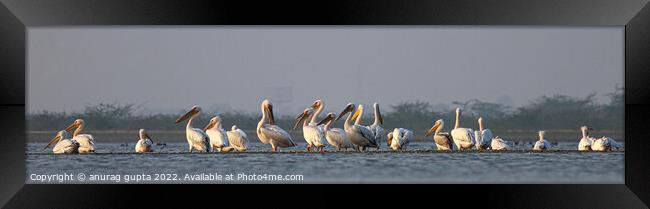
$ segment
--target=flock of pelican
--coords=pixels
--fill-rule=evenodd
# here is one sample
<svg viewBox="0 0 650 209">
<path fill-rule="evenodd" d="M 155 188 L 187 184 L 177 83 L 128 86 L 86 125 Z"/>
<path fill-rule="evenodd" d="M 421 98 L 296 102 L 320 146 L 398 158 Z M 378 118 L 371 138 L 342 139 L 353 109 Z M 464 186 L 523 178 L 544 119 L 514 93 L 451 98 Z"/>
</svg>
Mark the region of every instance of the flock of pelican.
<svg viewBox="0 0 650 209">
<path fill-rule="evenodd" d="M 395 128 L 391 131 L 386 131 L 383 126 L 383 121 L 378 104 L 374 103 L 374 123 L 368 126 L 360 124 L 364 109 L 364 105 L 348 103 L 338 116 L 332 112 L 328 113 L 324 118 L 318 121 L 318 117 L 323 111 L 325 106 L 323 100 L 316 100 L 297 117 L 293 125 L 294 130 L 301 124 L 307 151 L 323 152 L 327 145 L 334 147 L 337 151 L 352 149 L 359 151 L 364 151 L 369 148 L 380 149 L 381 144 L 385 142 L 387 147 L 393 150 L 403 150 L 414 138 L 414 131 L 404 128 Z M 215 152 L 246 151 L 248 146 L 248 138 L 245 132 L 233 125 L 230 131 L 223 130 L 220 116 L 213 116 L 204 129 L 193 128 L 193 121 L 200 113 L 202 109 L 198 106 L 194 106 L 176 120 L 176 124 L 186 121 L 186 136 L 189 152 Z M 425 136 L 432 138 L 438 150 L 506 150 L 510 148 L 509 143 L 497 136 L 493 137 L 492 131 L 486 128 L 482 117 L 478 118 L 478 130 L 460 127 L 461 109 L 456 107 L 455 124 L 450 133 L 442 132 L 445 122 L 441 119 L 436 120 L 432 127 L 426 131 Z M 85 124 L 84 119 L 76 119 L 72 124 L 57 133 L 55 137 L 46 145 L 45 149 L 53 145 L 53 154 L 91 153 L 95 151 L 94 138 L 89 134 L 81 134 Z M 273 106 L 269 100 L 264 100 L 260 106 L 262 115 L 255 131 L 262 144 L 270 144 L 273 152 L 277 152 L 281 148 L 296 147 L 297 145 L 286 131 L 274 123 Z M 621 148 L 621 144 L 609 137 L 594 138 L 589 135 L 590 127 L 583 126 L 579 129 L 583 133 L 578 145 L 578 151 L 608 151 Z M 139 129 L 139 139 L 135 146 L 135 153 L 152 152 L 153 140 L 147 133 L 145 129 Z M 545 150 L 551 148 L 551 144 L 545 138 L 545 131 L 538 131 L 539 139 L 533 146 L 533 150 Z M 347 115 L 342 129 L 333 127 L 333 123 Z"/>
</svg>

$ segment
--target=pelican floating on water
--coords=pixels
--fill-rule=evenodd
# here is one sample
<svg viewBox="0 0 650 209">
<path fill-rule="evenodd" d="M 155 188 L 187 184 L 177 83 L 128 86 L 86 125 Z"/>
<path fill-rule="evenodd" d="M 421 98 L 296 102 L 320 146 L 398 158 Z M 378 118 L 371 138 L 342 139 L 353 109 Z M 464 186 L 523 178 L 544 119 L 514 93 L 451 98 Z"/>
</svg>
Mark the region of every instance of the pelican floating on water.
<svg viewBox="0 0 650 209">
<path fill-rule="evenodd" d="M 387 134 L 385 130 L 382 125 L 383 123 L 383 119 L 380 112 L 378 103 L 374 103 L 373 105 L 374 109 L 374 121 L 372 125 L 371 125 L 367 127 L 371 130 L 375 137 L 375 140 L 377 144 L 377 148 L 379 151 L 380 147 L 380 144 L 385 141 L 387 141 Z"/>
<path fill-rule="evenodd" d="M 311 123 L 307 118 L 313 118 L 312 114 L 314 110 L 312 108 L 308 108 L 303 111 L 301 115 L 298 116 L 294 124 L 293 129 L 295 129 L 302 121 L 303 127 L 302 125 L 304 140 L 308 143 L 307 147 L 307 151 L 311 151 L 312 146 L 315 150 L 322 152 L 325 145 L 326 138 L 324 133 L 322 129 L 320 129 L 316 123 Z"/>
<path fill-rule="evenodd" d="M 357 151 L 365 151 L 366 147 L 376 147 L 377 145 L 375 138 L 371 130 L 364 126 L 356 124 L 352 124 L 352 120 L 356 119 L 358 124 L 360 114 L 362 114 L 363 106 L 360 104 L 358 108 L 350 102 L 337 118 L 336 120 L 338 120 L 343 116 L 348 113 L 350 113 L 346 119 L 344 123 L 344 129 L 349 138 L 351 143 L 357 146 Z"/>
<path fill-rule="evenodd" d="M 500 136 L 497 136 L 491 140 L 491 143 L 490 148 L 493 150 L 499 151 L 502 150 L 508 150 L 509 148 L 509 146 L 507 142 L 499 137 Z"/>
<path fill-rule="evenodd" d="M 72 135 L 72 140 L 78 143 L 79 145 L 78 152 L 81 153 L 90 153 L 95 151 L 94 143 L 94 139 L 92 135 L 88 134 L 80 134 L 83 129 L 85 125 L 85 121 L 82 119 L 76 119 L 73 123 L 66 128 L 66 131 L 69 132 L 74 131 Z"/>
<path fill-rule="evenodd" d="M 277 152 L 279 148 L 293 147 L 297 145 L 293 141 L 288 133 L 278 126 L 274 125 L 274 121 L 272 105 L 270 101 L 264 100 L 261 105 L 262 117 L 258 123 L 256 131 L 259 139 L 262 143 L 267 144 L 271 144 L 273 152 Z"/>
<path fill-rule="evenodd" d="M 431 136 L 433 133 L 433 139 L 436 145 L 438 151 L 439 150 L 452 150 L 453 148 L 453 142 L 449 133 L 445 132 L 440 132 L 443 128 L 444 127 L 444 123 L 442 119 L 438 119 L 434 124 L 426 133 L 425 136 Z"/>
<path fill-rule="evenodd" d="M 198 128 L 194 128 L 192 125 L 193 121 L 199 114 L 202 109 L 198 106 L 193 106 L 189 111 L 177 119 L 175 122 L 177 124 L 183 121 L 188 120 L 186 127 L 186 137 L 188 142 L 189 152 L 196 150 L 200 152 L 210 152 L 210 143 L 209 136 L 202 130 Z"/>
<path fill-rule="evenodd" d="M 140 129 L 139 132 L 139 139 L 136 144 L 135 147 L 135 152 L 140 153 L 148 152 L 152 152 L 152 148 L 153 142 L 151 138 L 145 131 L 145 129 Z"/>
<path fill-rule="evenodd" d="M 317 124 L 320 125 L 324 124 L 323 128 L 327 142 L 338 150 L 350 148 L 354 148 L 348 137 L 344 129 L 336 128 L 332 128 L 332 125 L 336 116 L 335 113 L 329 113 L 326 117 Z"/>
<path fill-rule="evenodd" d="M 622 145 L 614 140 L 615 139 L 608 137 L 604 136 L 600 138 L 591 138 L 591 150 L 596 151 L 611 151 L 613 147 L 614 148 L 619 149 L 623 146 Z M 584 138 L 584 134 L 583 132 L 583 136 Z M 589 129 L 592 130 L 594 129 Z"/>
<path fill-rule="evenodd" d="M 464 150 L 471 149 L 474 145 L 474 135 L 473 130 L 472 130 L 468 128 L 463 128 L 459 127 L 459 121 L 461 113 L 461 112 L 460 108 L 456 108 L 456 113 L 455 124 L 454 128 L 451 132 L 452 139 L 459 150 Z"/>
<path fill-rule="evenodd" d="M 588 132 L 589 130 L 593 130 L 592 128 L 585 126 L 583 126 L 580 128 L 582 133 L 582 137 L 579 142 L 578 146 L 578 150 L 581 151 L 591 151 L 592 144 L 594 139 L 591 137 L 590 137 Z"/>
<path fill-rule="evenodd" d="M 493 135 L 490 129 L 484 129 L 482 116 L 481 118 L 480 116 L 478 119 L 479 130 L 475 131 L 476 149 L 478 150 L 482 150 L 490 148 L 491 143 L 493 136 Z"/>
<path fill-rule="evenodd" d="M 223 147 L 228 147 L 229 145 L 229 139 L 227 135 L 226 136 L 226 132 L 222 127 L 221 118 L 218 116 L 214 116 L 216 117 L 211 118 L 208 124 L 204 129 L 205 132 L 208 136 L 210 143 L 211 149 L 214 151 L 221 152 Z"/>
<path fill-rule="evenodd" d="M 246 133 L 240 129 L 235 125 L 231 126 L 231 130 L 226 132 L 227 135 L 229 140 L 230 147 L 231 147 L 240 152 L 246 151 L 247 149 L 248 143 L 248 139 Z"/>
<path fill-rule="evenodd" d="M 611 151 L 613 147 L 614 148 L 619 149 L 623 146 L 622 145 L 614 140 L 614 139 L 609 137 L 603 136 L 603 137 L 595 139 L 592 144 L 591 149 L 594 151 Z"/>
<path fill-rule="evenodd" d="M 413 132 L 410 130 L 402 128 L 395 128 L 393 131 L 387 134 L 387 141 L 388 147 L 389 147 L 394 150 L 401 150 L 413 140 L 414 136 Z"/>
<path fill-rule="evenodd" d="M 551 144 L 544 138 L 546 131 L 540 131 L 538 132 L 539 138 L 539 140 L 535 142 L 534 147 L 533 145 L 533 150 L 539 151 L 549 149 L 551 146 Z"/>
<path fill-rule="evenodd" d="M 58 132 L 57 132 L 56 136 L 48 143 L 44 149 L 46 149 L 53 144 L 55 144 L 53 149 L 53 153 L 56 154 L 67 154 L 78 153 L 79 144 L 76 141 L 69 139 L 69 134 L 67 131 L 63 130 Z"/>
</svg>

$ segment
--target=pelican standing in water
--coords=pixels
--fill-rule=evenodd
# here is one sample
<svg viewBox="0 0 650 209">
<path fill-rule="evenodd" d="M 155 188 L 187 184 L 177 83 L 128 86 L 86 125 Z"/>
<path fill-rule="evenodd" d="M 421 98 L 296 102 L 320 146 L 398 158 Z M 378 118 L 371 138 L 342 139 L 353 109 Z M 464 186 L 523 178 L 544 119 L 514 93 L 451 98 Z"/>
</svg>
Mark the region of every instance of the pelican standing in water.
<svg viewBox="0 0 650 209">
<path fill-rule="evenodd" d="M 436 145 L 438 151 L 439 150 L 452 150 L 453 148 L 453 143 L 450 134 L 446 132 L 440 132 L 443 128 L 444 127 L 444 123 L 442 119 L 438 119 L 434 124 L 426 133 L 425 136 L 431 136 L 433 133 L 433 139 Z"/>
<path fill-rule="evenodd" d="M 229 141 L 230 147 L 231 147 L 240 152 L 246 151 L 247 149 L 248 143 L 248 139 L 246 133 L 240 129 L 235 125 L 231 126 L 231 130 L 226 132 Z"/>
<path fill-rule="evenodd" d="M 216 117 L 211 118 L 208 124 L 204 129 L 205 133 L 207 134 L 210 141 L 210 145 L 212 150 L 214 151 L 221 152 L 223 147 L 228 147 L 229 145 L 229 139 L 227 135 L 225 130 L 222 127 L 221 118 L 218 116 L 214 116 Z"/>
<path fill-rule="evenodd" d="M 401 150 L 413 140 L 414 136 L 413 132 L 410 130 L 402 128 L 395 128 L 393 131 L 387 134 L 387 146 L 394 150 Z"/>
<path fill-rule="evenodd" d="M 262 143 L 267 144 L 271 144 L 273 152 L 277 152 L 279 148 L 293 147 L 297 145 L 293 141 L 288 133 L 277 125 L 274 125 L 273 111 L 271 102 L 265 99 L 261 105 L 262 117 L 258 123 L 256 131 L 259 139 Z"/>
<path fill-rule="evenodd" d="M 484 129 L 482 116 L 478 118 L 479 131 L 475 131 L 476 147 L 477 150 L 484 150 L 490 148 L 491 142 L 493 137 L 492 133 L 490 129 Z"/>
<path fill-rule="evenodd" d="M 79 145 L 78 152 L 81 153 L 90 153 L 95 151 L 94 143 L 94 139 L 92 135 L 88 134 L 80 134 L 83 129 L 85 125 L 85 121 L 82 119 L 76 119 L 73 123 L 66 128 L 66 131 L 69 132 L 74 131 L 72 135 L 72 140 L 77 142 Z"/>
<path fill-rule="evenodd" d="M 533 147 L 533 150 L 538 151 L 550 149 L 551 145 L 545 138 L 545 135 L 546 131 L 540 131 L 538 132 L 539 138 L 538 142 L 537 140 Z"/>
<path fill-rule="evenodd" d="M 357 124 L 352 124 L 352 120 L 356 118 L 358 123 L 359 117 L 362 112 L 363 107 L 361 104 L 357 109 L 353 103 L 349 103 L 346 107 L 337 118 L 336 120 L 338 120 L 343 116 L 348 113 L 349 114 L 344 123 L 344 129 L 349 138 L 351 143 L 357 146 L 357 151 L 365 151 L 366 147 L 376 147 L 377 145 L 375 138 L 371 130 L 364 126 Z"/>
<path fill-rule="evenodd" d="M 188 142 L 189 152 L 193 152 L 193 150 L 197 150 L 199 152 L 210 152 L 210 145 L 209 136 L 202 130 L 198 128 L 193 128 L 192 124 L 194 120 L 199 114 L 202 109 L 198 106 L 193 106 L 189 111 L 177 119 L 175 122 L 177 124 L 183 121 L 188 120 L 186 127 L 186 137 Z"/>
<path fill-rule="evenodd" d="M 151 138 L 145 131 L 145 129 L 140 129 L 139 132 L 139 139 L 136 144 L 135 147 L 135 152 L 140 153 L 148 152 L 152 152 L 152 148 L 153 142 Z"/>
<path fill-rule="evenodd" d="M 322 152 L 325 145 L 325 140 L 326 142 L 325 136 L 322 129 L 320 129 L 316 123 L 311 123 L 307 118 L 313 118 L 312 115 L 314 110 L 310 108 L 306 108 L 303 112 L 296 120 L 294 124 L 293 129 L 295 129 L 302 121 L 303 125 L 302 127 L 304 139 L 308 143 L 307 147 L 307 151 L 312 151 L 309 149 L 313 148 L 318 151 Z"/>
<path fill-rule="evenodd" d="M 336 128 L 332 128 L 332 125 L 336 116 L 335 113 L 330 112 L 325 118 L 318 123 L 318 125 L 324 124 L 323 129 L 327 142 L 338 150 L 350 148 L 354 148 L 348 137 L 344 129 Z"/>
<path fill-rule="evenodd" d="M 578 146 L 578 150 L 581 151 L 591 151 L 592 144 L 594 140 L 591 136 L 590 138 L 588 131 L 590 130 L 594 130 L 592 128 L 585 126 L 583 126 L 580 128 L 582 133 L 582 137 L 579 142 Z"/>
<path fill-rule="evenodd" d="M 50 146 L 54 144 L 53 153 L 56 154 L 67 154 L 78 153 L 79 144 L 76 141 L 69 139 L 69 134 L 67 131 L 63 130 L 58 132 L 57 132 L 56 136 L 48 143 L 44 149 L 46 149 Z"/>
<path fill-rule="evenodd" d="M 474 135 L 473 130 L 472 130 L 468 128 L 463 128 L 459 127 L 459 121 L 461 113 L 461 112 L 460 108 L 456 108 L 455 113 L 456 111 L 455 124 L 454 128 L 451 132 L 452 139 L 459 150 L 464 150 L 471 149 L 474 145 Z"/>
<path fill-rule="evenodd" d="M 378 151 L 379 149 L 379 143 L 377 140 L 378 138 L 382 138 L 386 141 L 385 137 L 380 137 L 376 135 L 374 131 L 369 127 L 371 126 L 365 126 L 361 124 L 361 122 L 364 112 L 364 106 L 360 104 L 357 107 L 358 115 L 356 115 L 354 125 L 357 125 L 365 127 L 366 129 L 371 131 L 372 136 L 372 140 L 373 140 L 375 144 L 371 145 L 368 146 L 377 148 Z M 385 132 L 384 130 L 384 134 L 385 136 Z"/>
<path fill-rule="evenodd" d="M 380 144 L 385 141 L 387 141 L 387 134 L 384 128 L 382 127 L 383 123 L 383 119 L 380 112 L 378 103 L 375 102 L 373 105 L 374 109 L 374 121 L 372 125 L 368 126 L 368 128 L 372 131 L 375 136 L 375 140 L 377 144 L 377 148 L 379 151 L 380 147 Z"/>
</svg>

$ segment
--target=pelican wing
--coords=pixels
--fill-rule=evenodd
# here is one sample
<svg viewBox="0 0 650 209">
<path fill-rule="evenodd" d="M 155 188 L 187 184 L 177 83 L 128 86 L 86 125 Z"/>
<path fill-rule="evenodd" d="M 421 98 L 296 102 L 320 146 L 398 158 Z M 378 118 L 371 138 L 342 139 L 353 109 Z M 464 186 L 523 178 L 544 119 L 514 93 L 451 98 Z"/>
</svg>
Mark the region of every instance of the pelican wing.
<svg viewBox="0 0 650 209">
<path fill-rule="evenodd" d="M 354 125 L 356 129 L 361 135 L 362 137 L 366 139 L 373 145 L 377 145 L 374 135 L 372 131 L 366 127 L 361 125 Z"/>
<path fill-rule="evenodd" d="M 229 141 L 231 146 L 234 146 L 237 150 L 241 151 L 246 149 L 247 145 L 247 137 L 245 133 L 239 129 L 232 131 L 227 131 L 226 133 L 228 136 Z"/>
<path fill-rule="evenodd" d="M 493 135 L 490 129 L 484 129 L 481 133 L 482 145 L 485 146 L 489 146 L 491 143 L 492 138 L 493 140 Z"/>
<path fill-rule="evenodd" d="M 209 136 L 201 129 L 197 128 L 187 129 L 187 139 L 192 142 L 192 145 L 196 148 L 201 151 L 206 150 L 204 151 L 208 151 L 210 147 L 210 141 Z"/>
<path fill-rule="evenodd" d="M 408 144 L 414 139 L 414 135 L 412 131 L 405 129 L 404 130 L 403 138 L 400 142 L 402 147 L 403 146 Z"/>
<path fill-rule="evenodd" d="M 445 132 L 440 132 L 435 135 L 434 136 L 434 141 L 439 150 L 441 149 L 444 150 L 449 150 L 453 148 L 452 143 L 453 145 L 453 142 L 449 133 Z"/>
<path fill-rule="evenodd" d="M 60 141 L 54 146 L 53 151 L 54 154 L 67 154 L 79 152 L 78 151 L 79 144 L 75 141 L 67 139 L 64 139 Z"/>
<path fill-rule="evenodd" d="M 274 125 L 265 124 L 260 128 L 260 132 L 266 137 L 272 140 L 286 143 L 290 145 L 291 146 L 295 146 L 295 144 L 292 140 L 290 136 L 286 131 L 279 127 L 280 126 Z"/>
</svg>

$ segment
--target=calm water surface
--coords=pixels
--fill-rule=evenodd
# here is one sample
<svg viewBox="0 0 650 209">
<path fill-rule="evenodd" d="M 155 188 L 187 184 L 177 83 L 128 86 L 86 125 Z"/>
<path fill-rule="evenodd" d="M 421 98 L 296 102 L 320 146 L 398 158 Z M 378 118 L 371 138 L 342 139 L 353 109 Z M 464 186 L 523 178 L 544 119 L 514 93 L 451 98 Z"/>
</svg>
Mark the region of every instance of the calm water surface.
<svg viewBox="0 0 650 209">
<path fill-rule="evenodd" d="M 187 153 L 187 143 L 169 143 L 164 147 L 156 145 L 156 154 L 141 154 L 133 153 L 134 144 L 100 143 L 96 145 L 97 153 L 85 155 L 50 155 L 51 149 L 43 150 L 45 143 L 29 143 L 27 147 L 27 183 L 280 183 L 624 183 L 624 152 L 588 153 L 575 152 L 578 143 L 559 143 L 549 152 L 529 152 L 530 145 L 515 145 L 511 152 L 435 152 L 433 142 L 415 142 L 403 152 L 387 152 L 385 145 L 382 152 L 373 151 L 362 153 L 347 151 L 343 152 L 309 153 L 304 152 L 304 144 L 284 150 L 280 153 L 270 153 L 270 146 L 254 142 L 250 146 L 248 153 L 211 153 L 207 154 Z M 303 180 L 275 181 L 261 178 L 250 181 L 251 174 L 292 175 L 302 175 Z M 74 179 L 60 182 L 55 180 L 48 181 L 36 175 L 64 174 L 74 174 Z M 135 178 L 139 175 L 145 178 L 149 174 L 153 180 L 133 181 L 125 182 L 125 177 Z M 82 172 L 85 176 L 85 181 L 81 181 L 76 177 Z M 234 180 L 225 180 L 226 174 L 233 174 Z M 242 175 L 249 175 L 249 180 L 236 178 Z M 153 179 L 157 174 L 165 174 L 163 178 Z M 95 176 L 98 180 L 89 180 L 91 175 Z M 214 179 L 220 174 L 225 179 Z M 121 176 L 120 180 L 116 181 L 115 176 Z"/>
</svg>

